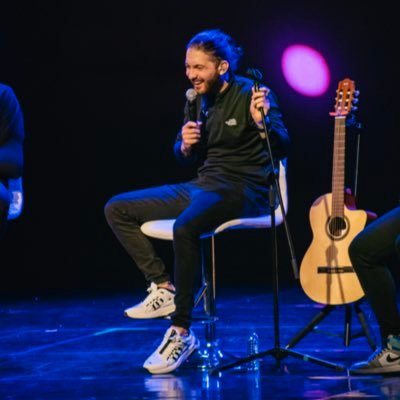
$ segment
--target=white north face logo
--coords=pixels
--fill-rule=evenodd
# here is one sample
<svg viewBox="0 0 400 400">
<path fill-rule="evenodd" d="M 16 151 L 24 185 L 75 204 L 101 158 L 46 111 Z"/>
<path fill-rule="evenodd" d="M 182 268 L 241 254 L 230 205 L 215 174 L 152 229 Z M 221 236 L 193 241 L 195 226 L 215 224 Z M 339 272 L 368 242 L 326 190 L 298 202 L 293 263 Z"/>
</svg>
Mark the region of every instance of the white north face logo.
<svg viewBox="0 0 400 400">
<path fill-rule="evenodd" d="M 232 118 L 226 121 L 225 122 L 226 125 L 231 126 L 236 126 L 237 124 L 237 123 L 236 119 Z"/>
</svg>

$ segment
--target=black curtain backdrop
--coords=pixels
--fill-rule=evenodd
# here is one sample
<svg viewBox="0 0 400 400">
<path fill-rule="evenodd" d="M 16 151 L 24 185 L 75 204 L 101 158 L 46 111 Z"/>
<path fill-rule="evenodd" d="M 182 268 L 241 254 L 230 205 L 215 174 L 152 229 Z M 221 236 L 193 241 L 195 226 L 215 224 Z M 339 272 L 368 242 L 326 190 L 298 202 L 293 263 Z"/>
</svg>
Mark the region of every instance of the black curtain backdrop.
<svg viewBox="0 0 400 400">
<path fill-rule="evenodd" d="M 1 290 L 125 289 L 144 286 L 143 278 L 107 226 L 103 211 L 104 204 L 113 194 L 144 187 L 188 179 L 195 171 L 184 170 L 175 163 L 172 153 L 173 140 L 181 125 L 185 91 L 189 85 L 184 73 L 185 44 L 199 30 L 218 27 L 229 33 L 243 46 L 245 53 L 239 73 L 250 66 L 262 68 L 267 84 L 277 92 L 293 143 L 288 166 L 289 204 L 288 220 L 299 265 L 312 237 L 308 217 L 310 206 L 317 197 L 331 191 L 332 155 L 334 119 L 328 113 L 333 110 L 338 81 L 348 77 L 354 80 L 360 92 L 358 119 L 362 123 L 358 185 L 358 208 L 381 214 L 399 201 L 399 133 L 394 120 L 398 115 L 396 90 L 398 65 L 395 61 L 398 27 L 394 12 L 384 1 L 369 8 L 365 3 L 283 2 L 248 1 L 240 5 L 224 0 L 209 2 L 162 2 L 102 1 L 77 3 L 45 0 L 34 2 L 12 2 L 0 5 L 0 81 L 13 87 L 23 107 L 26 127 L 24 186 L 25 208 L 19 219 L 11 222 L 1 245 Z M 258 231 L 228 232 L 217 238 L 218 280 L 220 284 L 239 285 L 268 284 L 270 280 L 270 233 Z M 306 98 L 293 91 L 285 82 L 280 69 L 280 57 L 285 46 L 294 43 L 305 43 L 321 51 L 330 65 L 332 77 L 328 92 L 320 98 Z M 278 231 L 281 283 L 294 283 L 285 233 L 282 225 Z M 346 185 L 354 189 L 357 134 L 348 130 Z M 156 241 L 156 246 L 172 270 L 171 242 Z"/>
</svg>

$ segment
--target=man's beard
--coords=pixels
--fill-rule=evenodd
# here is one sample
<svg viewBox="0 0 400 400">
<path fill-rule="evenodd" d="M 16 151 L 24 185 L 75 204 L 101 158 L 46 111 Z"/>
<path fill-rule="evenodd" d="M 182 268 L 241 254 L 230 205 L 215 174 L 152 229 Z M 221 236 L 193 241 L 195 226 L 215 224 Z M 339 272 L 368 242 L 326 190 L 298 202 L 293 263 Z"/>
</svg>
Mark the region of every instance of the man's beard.
<svg viewBox="0 0 400 400">
<path fill-rule="evenodd" d="M 220 75 L 216 75 L 214 78 L 214 79 L 209 80 L 206 82 L 204 82 L 205 88 L 205 90 L 204 94 L 207 95 L 216 95 L 220 90 L 223 84 L 223 82 L 220 78 Z"/>
</svg>

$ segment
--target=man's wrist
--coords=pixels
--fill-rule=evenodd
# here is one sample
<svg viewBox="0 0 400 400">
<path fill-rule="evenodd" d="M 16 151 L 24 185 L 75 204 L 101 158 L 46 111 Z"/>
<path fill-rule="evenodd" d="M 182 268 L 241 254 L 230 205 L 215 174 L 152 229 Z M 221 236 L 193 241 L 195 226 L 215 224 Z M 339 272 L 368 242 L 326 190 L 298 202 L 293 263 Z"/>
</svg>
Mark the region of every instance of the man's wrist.
<svg viewBox="0 0 400 400">
<path fill-rule="evenodd" d="M 271 123 L 269 118 L 267 115 L 265 118 L 265 125 L 267 129 L 267 131 L 270 131 L 271 127 Z M 256 125 L 259 131 L 264 131 L 264 125 L 262 121 L 261 121 L 257 123 L 256 124 Z"/>
</svg>

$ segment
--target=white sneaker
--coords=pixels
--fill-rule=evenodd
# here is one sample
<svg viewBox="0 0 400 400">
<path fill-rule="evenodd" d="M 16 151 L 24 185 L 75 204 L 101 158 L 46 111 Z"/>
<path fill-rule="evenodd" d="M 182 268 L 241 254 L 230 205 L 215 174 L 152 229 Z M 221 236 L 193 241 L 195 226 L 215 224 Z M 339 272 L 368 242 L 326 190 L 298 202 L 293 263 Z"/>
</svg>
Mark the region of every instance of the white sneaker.
<svg viewBox="0 0 400 400">
<path fill-rule="evenodd" d="M 161 343 L 152 355 L 147 358 L 143 365 L 143 367 L 153 374 L 161 374 L 170 372 L 178 368 L 199 346 L 199 342 L 192 331 L 190 329 L 187 336 L 181 336 L 174 328 L 170 327 L 166 332 Z"/>
<path fill-rule="evenodd" d="M 175 306 L 174 299 L 175 295 L 174 292 L 164 288 L 159 288 L 155 283 L 151 283 L 150 287 L 147 290 L 149 293 L 147 297 L 140 303 L 124 310 L 125 316 L 138 319 L 164 317 L 169 315 L 175 311 Z"/>
<path fill-rule="evenodd" d="M 400 372 L 400 336 L 396 336 L 390 335 L 386 340 L 386 344 L 384 347 L 380 347 L 371 355 L 367 361 L 355 363 L 349 369 L 350 373 L 355 374 L 375 374 L 398 373 Z"/>
</svg>

